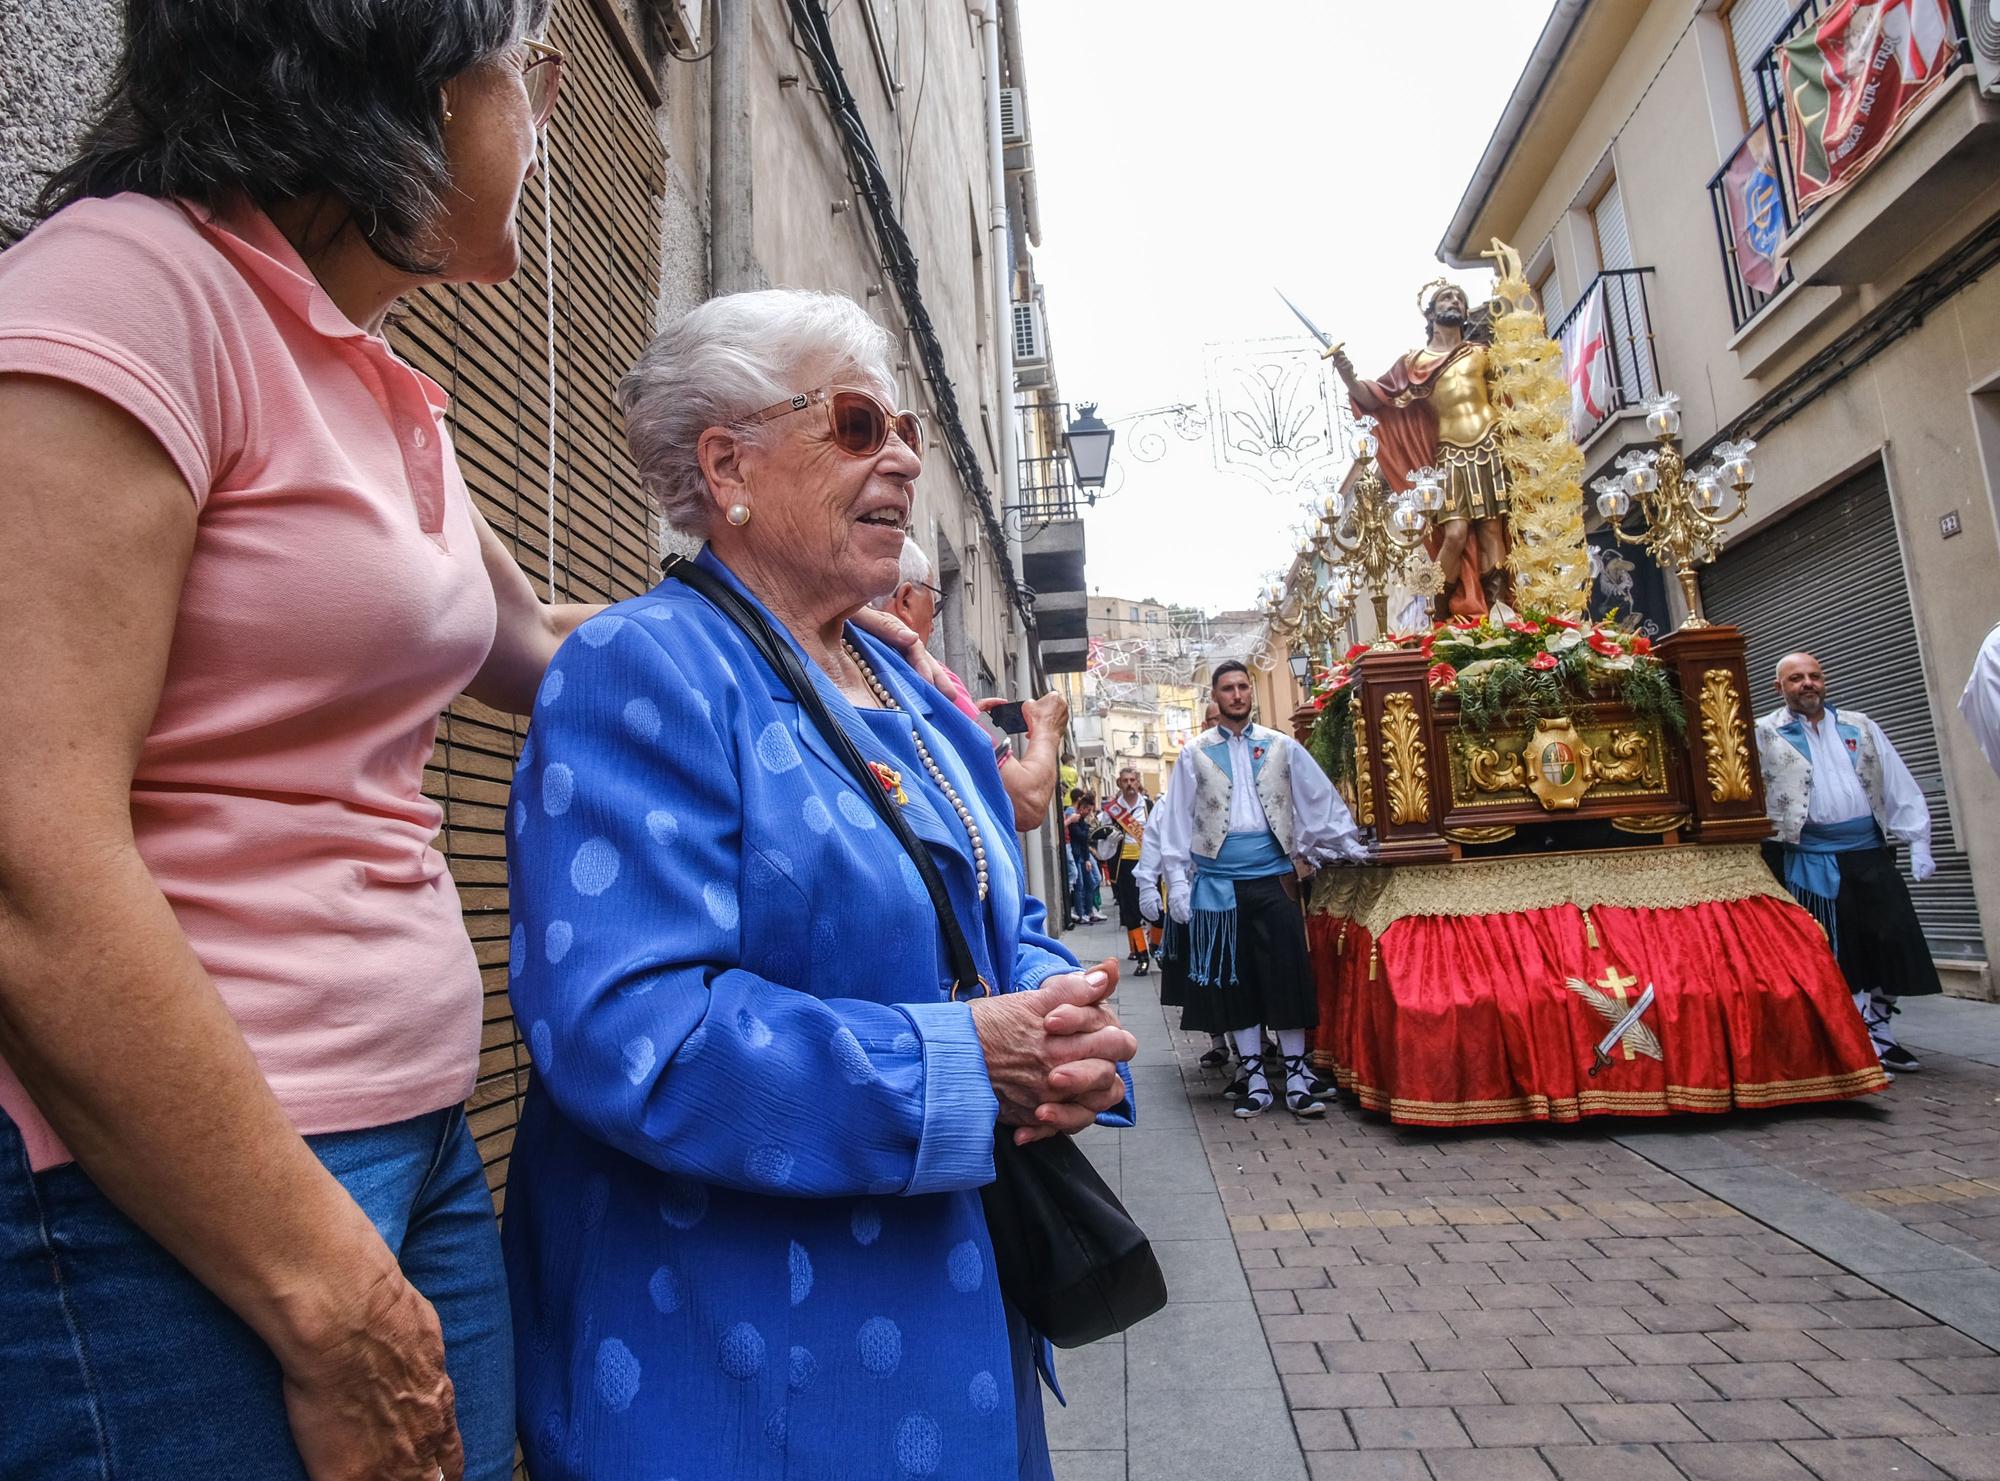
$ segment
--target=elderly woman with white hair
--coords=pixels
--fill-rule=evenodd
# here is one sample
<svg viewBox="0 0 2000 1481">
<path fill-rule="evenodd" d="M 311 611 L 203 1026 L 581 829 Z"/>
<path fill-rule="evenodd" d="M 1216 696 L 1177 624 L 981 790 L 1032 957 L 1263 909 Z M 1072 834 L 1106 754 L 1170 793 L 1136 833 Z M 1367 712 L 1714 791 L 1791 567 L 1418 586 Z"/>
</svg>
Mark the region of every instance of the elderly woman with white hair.
<svg viewBox="0 0 2000 1481">
<path fill-rule="evenodd" d="M 996 1124 L 1023 1142 L 1103 1120 L 1131 1124 L 1125 1062 L 1137 1046 L 1105 1003 L 1117 976 L 1110 963 L 1086 973 L 1043 929 L 1043 906 L 1026 897 L 1008 801 L 980 730 L 851 618 L 895 580 L 923 446 L 918 418 L 892 408 L 891 339 L 854 304 L 836 296 L 778 290 L 713 299 L 658 337 L 619 389 L 636 466 L 671 524 L 706 539 L 694 570 L 584 624 L 551 664 L 518 772 L 511 823 L 514 1001 L 536 1069 L 513 1150 L 504 1241 L 517 1320 L 518 1420 L 533 1477 L 934 1477 L 989 1481 L 1050 1475 L 1035 1366 L 1044 1347 L 1000 1290 L 979 1189 L 994 1178 Z M 886 820 L 895 816 L 919 839 L 991 995 L 963 1002 L 929 888 Z M 825 735 L 785 673 L 808 684 L 894 806 L 864 794 L 838 737 Z M 788 658 L 752 640 L 757 623 Z"/>
</svg>

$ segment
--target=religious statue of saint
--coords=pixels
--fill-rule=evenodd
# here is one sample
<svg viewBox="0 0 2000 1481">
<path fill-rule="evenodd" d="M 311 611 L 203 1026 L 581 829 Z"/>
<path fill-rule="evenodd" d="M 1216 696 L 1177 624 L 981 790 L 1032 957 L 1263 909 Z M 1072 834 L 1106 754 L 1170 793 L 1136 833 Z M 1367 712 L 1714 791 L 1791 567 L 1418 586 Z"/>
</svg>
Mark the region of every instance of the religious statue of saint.
<svg viewBox="0 0 2000 1481">
<path fill-rule="evenodd" d="M 1475 317 L 1464 290 L 1441 279 L 1426 285 L 1417 299 L 1428 330 L 1426 344 L 1401 356 L 1379 380 L 1359 380 L 1345 352 L 1335 349 L 1330 358 L 1349 391 L 1354 409 L 1378 421 L 1378 469 L 1388 488 L 1407 491 L 1414 471 L 1432 466 L 1444 473 L 1445 505 L 1436 516 L 1429 546 L 1446 578 L 1440 613 L 1477 617 L 1509 598 L 1508 553 L 1509 476 L 1502 455 L 1483 313 Z"/>
</svg>

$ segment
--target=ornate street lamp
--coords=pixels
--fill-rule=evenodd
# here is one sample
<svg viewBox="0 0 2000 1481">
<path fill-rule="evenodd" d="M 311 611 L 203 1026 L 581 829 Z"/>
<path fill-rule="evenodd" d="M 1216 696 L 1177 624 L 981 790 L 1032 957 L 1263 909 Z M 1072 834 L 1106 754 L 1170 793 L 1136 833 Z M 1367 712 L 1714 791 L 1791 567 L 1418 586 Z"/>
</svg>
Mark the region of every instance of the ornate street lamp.
<svg viewBox="0 0 2000 1481">
<path fill-rule="evenodd" d="M 1408 494 L 1392 494 L 1375 471 L 1377 446 L 1372 419 L 1362 418 L 1356 438 L 1356 473 L 1351 498 L 1343 501 L 1329 496 L 1319 539 L 1336 568 L 1345 571 L 1351 590 L 1366 586 L 1373 602 L 1379 641 L 1386 641 L 1389 632 L 1388 605 L 1390 586 L 1402 583 L 1428 593 L 1441 588 L 1442 574 L 1423 546 L 1425 531 L 1444 503 L 1444 474 L 1432 467 L 1412 474 L 1412 488 Z"/>
<path fill-rule="evenodd" d="M 1065 430 L 1063 440 L 1071 462 L 1077 486 L 1084 489 L 1101 489 L 1106 482 L 1111 454 L 1116 434 L 1113 428 L 1096 416 L 1097 403 L 1079 403 L 1078 414 Z"/>
<path fill-rule="evenodd" d="M 1709 464 L 1690 472 L 1676 443 L 1681 428 L 1677 394 L 1665 393 L 1646 404 L 1648 430 L 1659 440 L 1659 447 L 1627 451 L 1617 458 L 1618 476 L 1603 475 L 1591 483 L 1598 509 L 1618 543 L 1644 546 L 1661 564 L 1673 563 L 1688 610 L 1682 629 L 1707 628 L 1694 567 L 1712 562 L 1724 546 L 1723 527 L 1746 512 L 1748 494 L 1755 481 L 1751 442 L 1722 442 L 1714 448 Z M 1646 526 L 1629 534 L 1624 524 L 1636 502 Z M 1727 489 L 1735 491 L 1735 507 L 1726 509 Z"/>
</svg>

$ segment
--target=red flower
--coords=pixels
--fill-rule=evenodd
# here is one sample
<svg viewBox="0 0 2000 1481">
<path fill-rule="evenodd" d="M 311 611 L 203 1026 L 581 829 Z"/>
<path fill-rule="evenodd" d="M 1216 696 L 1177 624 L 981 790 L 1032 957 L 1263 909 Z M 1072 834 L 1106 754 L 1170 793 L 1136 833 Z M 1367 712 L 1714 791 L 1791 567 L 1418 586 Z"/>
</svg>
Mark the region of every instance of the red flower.
<svg viewBox="0 0 2000 1481">
<path fill-rule="evenodd" d="M 1587 640 L 1589 647 L 1596 652 L 1607 657 L 1622 657 L 1623 650 L 1619 643 L 1613 638 L 1601 631 L 1590 633 Z"/>
<path fill-rule="evenodd" d="M 1356 643 L 1344 654 L 1344 662 L 1351 663 L 1369 651 L 1369 645 L 1365 643 Z"/>
<path fill-rule="evenodd" d="M 1324 709 L 1329 696 L 1326 694 L 1321 694 L 1312 701 L 1312 706 L 1316 711 Z"/>
<path fill-rule="evenodd" d="M 1542 630 L 1536 623 L 1516 620 L 1510 620 L 1505 624 L 1508 630 L 1518 634 L 1533 636 L 1540 636 Z"/>
<path fill-rule="evenodd" d="M 1449 625 L 1453 628 L 1461 630 L 1471 630 L 1477 628 L 1480 624 L 1479 619 L 1460 615 L 1452 618 Z"/>
<path fill-rule="evenodd" d="M 1547 625 L 1567 630 L 1579 630 L 1579 623 L 1563 618 L 1553 616 L 1546 619 Z"/>
<path fill-rule="evenodd" d="M 1421 653 L 1428 658 L 1432 655 L 1435 641 L 1435 633 L 1425 636 L 1420 646 Z"/>
<path fill-rule="evenodd" d="M 1431 666 L 1427 673 L 1427 684 L 1433 688 L 1442 688 L 1454 683 L 1457 677 L 1457 670 L 1448 663 L 1440 662 Z"/>
<path fill-rule="evenodd" d="M 1535 655 L 1529 662 L 1528 666 L 1531 670 L 1544 672 L 1555 669 L 1558 663 L 1557 655 L 1544 651 Z"/>
<path fill-rule="evenodd" d="M 1653 645 L 1649 637 L 1643 634 L 1636 634 L 1631 641 L 1631 652 L 1640 655 L 1646 655 L 1651 653 Z"/>
</svg>

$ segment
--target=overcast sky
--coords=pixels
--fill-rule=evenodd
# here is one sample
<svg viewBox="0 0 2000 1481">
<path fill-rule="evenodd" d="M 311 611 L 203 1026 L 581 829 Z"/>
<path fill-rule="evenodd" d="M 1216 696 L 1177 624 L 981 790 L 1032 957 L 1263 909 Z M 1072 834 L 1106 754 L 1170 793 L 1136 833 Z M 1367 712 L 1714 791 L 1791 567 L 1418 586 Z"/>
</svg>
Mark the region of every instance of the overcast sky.
<svg viewBox="0 0 2000 1481">
<path fill-rule="evenodd" d="M 1069 400 L 1097 399 L 1107 420 L 1167 403 L 1203 401 L 1203 346 L 1299 333 L 1272 287 L 1280 284 L 1372 377 L 1422 337 L 1413 294 L 1441 270 L 1435 250 L 1549 10 L 1549 0 L 1233 0 L 1019 0 L 1043 242 L 1036 254 L 1060 385 Z M 1177 444 L 1155 464 L 1123 457 L 1123 487 L 1086 516 L 1091 590 L 1222 609 L 1250 605 L 1263 576 L 1288 562 L 1300 501 L 1268 495 L 1243 477 L 1215 472 L 1206 441 Z M 1454 274 L 1472 286 L 1491 282 L 1485 274 Z M 1118 453 L 1128 455 L 1133 438 L 1122 428 Z"/>
</svg>

